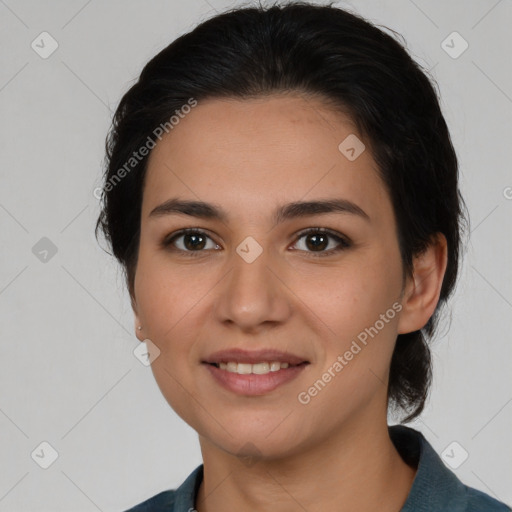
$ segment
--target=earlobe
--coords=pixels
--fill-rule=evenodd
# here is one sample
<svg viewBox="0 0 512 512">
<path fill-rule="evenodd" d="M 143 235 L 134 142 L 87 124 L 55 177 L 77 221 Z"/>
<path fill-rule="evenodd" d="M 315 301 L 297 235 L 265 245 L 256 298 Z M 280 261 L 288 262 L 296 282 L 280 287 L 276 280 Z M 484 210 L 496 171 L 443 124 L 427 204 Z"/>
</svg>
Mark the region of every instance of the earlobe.
<svg viewBox="0 0 512 512">
<path fill-rule="evenodd" d="M 142 332 L 141 334 L 142 327 L 140 323 L 139 319 L 137 315 L 135 315 L 134 321 L 135 333 L 138 340 L 139 338 L 139 341 L 142 341 L 141 336 L 142 338 Z"/>
<path fill-rule="evenodd" d="M 135 299 L 132 295 L 131 298 L 131 306 L 134 313 L 134 317 L 135 331 L 137 338 L 141 341 L 139 337 L 139 332 L 140 334 L 142 329 L 141 322 L 140 317 L 139 317 L 137 304 Z"/>
<path fill-rule="evenodd" d="M 413 259 L 413 276 L 408 278 L 403 296 L 402 307 L 403 307 L 398 325 L 398 334 L 404 334 L 419 330 L 424 327 L 434 312 L 438 303 L 447 264 L 447 242 L 445 236 L 441 233 L 437 233 L 428 247 Z"/>
</svg>

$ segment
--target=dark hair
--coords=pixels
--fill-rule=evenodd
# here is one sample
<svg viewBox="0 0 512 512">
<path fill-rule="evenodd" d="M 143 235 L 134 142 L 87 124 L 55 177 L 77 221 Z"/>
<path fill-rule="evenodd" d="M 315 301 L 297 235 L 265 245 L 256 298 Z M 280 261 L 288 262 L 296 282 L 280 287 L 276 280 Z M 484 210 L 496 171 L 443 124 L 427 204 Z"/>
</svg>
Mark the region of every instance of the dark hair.
<svg viewBox="0 0 512 512">
<path fill-rule="evenodd" d="M 397 40 L 356 14 L 328 5 L 313 5 L 306 2 L 292 2 L 283 6 L 235 8 L 205 21 L 167 46 L 146 64 L 137 82 L 124 94 L 115 113 L 106 142 L 106 168 L 101 199 L 102 209 L 96 225 L 96 238 L 100 227 L 122 268 L 132 300 L 139 245 L 141 207 L 147 156 L 133 161 L 133 152 L 145 145 L 159 125 L 163 125 L 192 98 L 199 102 L 208 98 L 254 98 L 277 93 L 298 92 L 320 98 L 334 109 L 348 113 L 371 150 L 391 199 L 397 221 L 398 238 L 405 274 L 411 275 L 413 257 L 425 250 L 436 233 L 443 233 L 447 239 L 448 261 L 437 308 L 423 329 L 398 336 L 391 362 L 387 404 L 408 413 L 403 422 L 413 419 L 423 410 L 431 381 L 431 356 L 427 341 L 434 333 L 441 307 L 453 290 L 457 276 L 465 209 L 458 187 L 458 162 L 436 93 L 424 69 L 413 60 Z M 129 160 L 132 169 L 125 168 Z"/>
</svg>

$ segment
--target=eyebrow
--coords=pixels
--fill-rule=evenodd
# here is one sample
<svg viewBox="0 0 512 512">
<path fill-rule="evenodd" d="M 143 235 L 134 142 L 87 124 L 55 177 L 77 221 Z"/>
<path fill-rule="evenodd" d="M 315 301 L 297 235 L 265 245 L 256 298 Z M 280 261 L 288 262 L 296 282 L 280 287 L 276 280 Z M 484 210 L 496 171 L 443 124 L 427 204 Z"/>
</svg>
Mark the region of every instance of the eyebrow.
<svg viewBox="0 0 512 512">
<path fill-rule="evenodd" d="M 278 207 L 273 213 L 273 220 L 275 225 L 291 219 L 321 214 L 334 213 L 345 213 L 356 215 L 370 222 L 370 216 L 360 207 L 354 203 L 348 200 L 339 198 L 333 198 L 335 199 L 292 202 Z M 201 201 L 181 200 L 177 198 L 172 198 L 157 206 L 150 212 L 149 217 L 154 218 L 175 214 L 181 214 L 205 219 L 216 220 L 227 223 L 229 215 L 218 205 Z"/>
</svg>

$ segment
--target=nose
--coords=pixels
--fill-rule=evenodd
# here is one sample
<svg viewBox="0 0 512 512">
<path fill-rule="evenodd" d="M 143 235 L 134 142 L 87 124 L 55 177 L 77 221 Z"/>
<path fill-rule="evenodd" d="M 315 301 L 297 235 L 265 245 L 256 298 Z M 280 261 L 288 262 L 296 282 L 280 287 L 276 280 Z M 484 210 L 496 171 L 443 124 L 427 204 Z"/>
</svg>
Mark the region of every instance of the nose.
<svg viewBox="0 0 512 512">
<path fill-rule="evenodd" d="M 292 309 L 291 304 L 292 294 L 286 284 L 286 276 L 282 266 L 278 266 L 264 247 L 262 252 L 253 260 L 236 252 L 233 253 L 231 269 L 224 278 L 217 289 L 216 306 L 215 311 L 218 321 L 227 324 L 235 325 L 245 332 L 255 332 L 268 328 L 268 324 L 279 324 L 285 322 L 290 317 Z"/>
</svg>

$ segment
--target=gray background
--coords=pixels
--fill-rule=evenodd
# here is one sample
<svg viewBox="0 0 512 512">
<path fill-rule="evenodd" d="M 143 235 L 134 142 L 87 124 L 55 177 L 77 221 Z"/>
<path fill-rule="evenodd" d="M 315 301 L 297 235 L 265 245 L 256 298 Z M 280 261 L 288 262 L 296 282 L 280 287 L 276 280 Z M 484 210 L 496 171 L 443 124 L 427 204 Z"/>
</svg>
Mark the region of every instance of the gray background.
<svg viewBox="0 0 512 512">
<path fill-rule="evenodd" d="M 118 266 L 98 245 L 92 233 L 99 205 L 92 191 L 101 184 L 104 140 L 115 105 L 152 56 L 174 39 L 217 12 L 242 3 L 219 0 L 163 1 L 70 1 L 0 0 L 0 139 L 2 143 L 0 205 L 0 332 L 0 511 L 121 511 L 164 489 L 177 487 L 201 461 L 196 433 L 173 412 L 162 397 L 149 368 L 142 365 L 131 352 L 139 345 L 134 333 L 133 317 Z M 435 381 L 428 407 L 414 427 L 422 431 L 440 454 L 455 440 L 470 455 L 454 472 L 466 483 L 512 504 L 511 473 L 512 390 L 510 385 L 512 312 L 511 242 L 512 177 L 509 169 L 512 109 L 512 75 L 510 65 L 512 6 L 509 0 L 440 1 L 414 0 L 360 1 L 338 3 L 403 34 L 414 57 L 432 71 L 440 87 L 443 108 L 460 159 L 462 187 L 471 215 L 472 231 L 452 309 L 451 325 L 447 317 L 434 344 Z M 59 43 L 56 51 L 44 60 L 30 45 L 45 30 Z M 440 44 L 455 30 L 470 44 L 457 59 L 449 55 Z M 36 450 L 42 460 L 50 453 L 37 447 L 46 440 L 59 454 L 49 468 L 43 470 L 30 455 Z M 42 250 L 49 245 L 49 238 L 58 251 L 43 258 Z M 447 39 L 454 53 L 461 49 L 462 40 Z M 460 447 L 450 454 L 460 457 Z"/>
</svg>

